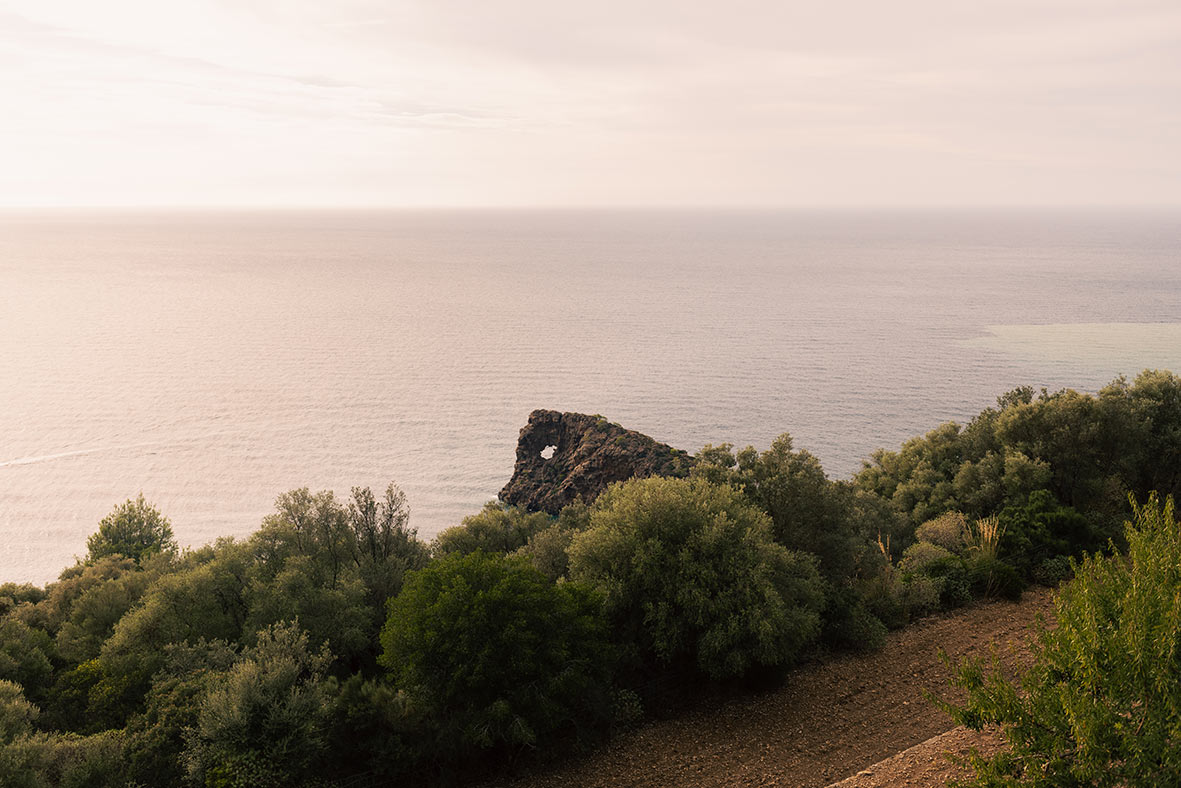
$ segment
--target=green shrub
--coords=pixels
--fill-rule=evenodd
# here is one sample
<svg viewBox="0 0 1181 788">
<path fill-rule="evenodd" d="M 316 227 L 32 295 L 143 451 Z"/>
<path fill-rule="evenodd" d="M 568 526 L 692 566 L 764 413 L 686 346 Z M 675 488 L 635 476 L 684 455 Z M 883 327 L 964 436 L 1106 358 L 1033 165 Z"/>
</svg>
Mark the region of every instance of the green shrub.
<svg viewBox="0 0 1181 788">
<path fill-rule="evenodd" d="M 19 737 L 11 743 L 0 747 L 0 788 L 131 788 L 126 774 L 123 756 L 123 737 L 119 731 L 110 731 L 89 736 L 40 733 Z"/>
<path fill-rule="evenodd" d="M 928 575 L 941 581 L 940 601 L 943 606 L 950 608 L 959 606 L 971 600 L 972 596 L 971 585 L 968 578 L 968 569 L 967 562 L 958 556 L 951 556 L 931 562 L 923 569 Z"/>
<path fill-rule="evenodd" d="M 1044 561 L 1059 556 L 1079 556 L 1083 551 L 1097 549 L 1103 545 L 1101 535 L 1088 519 L 1071 507 L 1059 504 L 1048 490 L 1040 490 L 1033 493 L 1023 505 L 1006 507 L 999 516 L 1005 532 L 998 555 L 1013 564 L 1024 578 L 1031 577 L 1034 569 Z"/>
<path fill-rule="evenodd" d="M 633 726 L 643 719 L 644 713 L 642 701 L 637 693 L 628 689 L 619 689 L 612 694 L 611 715 L 612 725 L 617 729 L 626 729 Z"/>
<path fill-rule="evenodd" d="M 148 558 L 141 567 L 130 559 L 112 556 L 83 567 L 82 573 L 72 583 L 73 587 L 68 594 L 53 594 L 52 599 L 67 603 L 51 613 L 61 623 L 54 638 L 60 657 L 67 662 L 80 663 L 97 657 L 105 640 L 111 635 L 117 622 L 138 603 L 143 595 L 169 564 L 169 557 L 165 555 Z"/>
<path fill-rule="evenodd" d="M 908 619 L 918 618 L 933 612 L 939 609 L 942 590 L 941 580 L 925 574 L 917 573 L 905 577 L 901 590 L 901 602 L 906 613 Z"/>
<path fill-rule="evenodd" d="M 902 590 L 902 603 L 910 617 L 925 615 L 940 607 L 955 607 L 971 600 L 973 588 L 969 575 L 968 562 L 944 548 L 927 542 L 919 542 L 906 549 L 898 566 L 905 583 Z M 977 563 L 988 560 L 985 556 L 976 555 L 973 560 Z"/>
<path fill-rule="evenodd" d="M 22 686 L 26 695 L 37 701 L 44 696 L 53 673 L 49 655 L 53 653 L 52 641 L 44 631 L 31 628 L 15 619 L 0 620 L 0 679 L 14 682 Z"/>
<path fill-rule="evenodd" d="M 30 584 L 18 584 L 9 582 L 0 584 L 0 618 L 4 617 L 19 606 L 34 605 L 42 601 L 45 597 L 45 591 Z"/>
<path fill-rule="evenodd" d="M 944 548 L 928 542 L 921 541 L 912 545 L 905 550 L 898 564 L 898 569 L 905 574 L 914 573 L 927 573 L 927 568 L 934 563 L 947 560 L 954 557 L 952 553 Z"/>
<path fill-rule="evenodd" d="M 938 546 L 952 553 L 961 554 L 966 551 L 970 541 L 968 520 L 962 512 L 950 511 L 942 514 L 921 524 L 916 530 L 915 537 L 919 542 L 927 542 Z"/>
<path fill-rule="evenodd" d="M 190 779 L 208 786 L 295 786 L 311 775 L 325 746 L 324 727 L 328 704 L 327 686 L 322 677 L 331 658 L 327 651 L 311 652 L 306 634 L 294 623 L 281 623 L 258 632 L 257 645 L 243 652 L 242 658 L 227 671 L 207 679 L 196 722 L 189 736 L 185 756 Z"/>
<path fill-rule="evenodd" d="M 898 629 L 908 622 L 908 614 L 902 599 L 903 582 L 899 573 L 890 565 L 884 565 L 859 582 L 856 587 L 858 593 L 862 600 L 866 610 L 877 619 L 888 629 Z"/>
<path fill-rule="evenodd" d="M 1057 556 L 1052 558 L 1047 558 L 1033 570 L 1032 577 L 1033 581 L 1041 585 L 1049 587 L 1055 587 L 1063 581 L 1072 577 L 1074 572 L 1071 560 L 1068 556 Z"/>
<path fill-rule="evenodd" d="M 497 501 L 489 501 L 479 513 L 464 518 L 461 525 L 446 529 L 437 536 L 432 545 L 432 552 L 437 556 L 456 554 L 466 555 L 481 550 L 488 553 L 511 553 L 525 546 L 532 537 L 548 527 L 554 520 L 544 512 L 529 512 L 514 506 L 506 506 Z"/>
<path fill-rule="evenodd" d="M 327 761 L 330 773 L 345 776 L 366 775 L 367 784 L 416 785 L 412 778 L 416 770 L 426 770 L 438 752 L 428 708 L 420 696 L 397 688 L 385 679 L 369 680 L 358 673 L 345 680 L 332 702 L 328 730 Z"/>
<path fill-rule="evenodd" d="M 1057 627 L 1042 627 L 1033 643 L 1034 665 L 1015 682 L 1005 676 L 995 655 L 991 671 L 981 660 L 963 663 L 954 684 L 968 691 L 964 705 L 942 704 L 957 723 L 978 729 L 987 724 L 1002 724 L 1008 747 L 993 757 L 972 757 L 976 778 L 961 785 L 988 786 L 1125 786 L 1129 788 L 1152 788 L 1181 785 L 1181 751 L 1178 722 L 1181 705 L 1181 656 L 1181 526 L 1175 520 L 1172 499 L 1162 505 L 1154 494 L 1144 506 L 1134 506 L 1135 520 L 1127 524 L 1128 558 L 1085 557 L 1073 580 L 1061 587 L 1056 601 Z"/>
<path fill-rule="evenodd" d="M 408 576 L 402 592 L 389 603 L 389 616 L 381 634 L 381 664 L 389 669 L 398 687 L 423 700 L 432 718 L 441 761 L 469 761 L 478 754 L 498 759 L 597 724 L 609 714 L 608 688 L 612 661 L 598 595 L 575 583 L 552 584 L 523 558 L 476 552 L 466 555 L 449 555 Z"/>
<path fill-rule="evenodd" d="M 186 770 L 180 754 L 185 747 L 185 731 L 195 729 L 199 721 L 201 701 L 211 679 L 221 679 L 238 658 L 237 652 L 226 643 L 201 641 L 195 645 L 177 644 L 165 646 L 166 664 L 153 678 L 143 712 L 134 716 L 126 726 L 128 771 L 137 783 L 147 786 L 171 786 L 184 784 Z"/>
<path fill-rule="evenodd" d="M 874 651 L 884 645 L 887 628 L 884 623 L 875 616 L 853 587 L 843 585 L 838 587 L 828 586 L 825 595 L 827 605 L 824 613 L 822 638 L 825 643 L 835 648 L 862 651 Z"/>
<path fill-rule="evenodd" d="M 588 507 L 579 499 L 562 508 L 557 517 L 551 524 L 529 537 L 527 544 L 516 551 L 516 555 L 527 557 L 534 566 L 553 582 L 568 576 L 569 560 L 568 550 L 575 534 L 588 528 L 590 524 Z"/>
<path fill-rule="evenodd" d="M 1026 585 L 1020 575 L 1013 566 L 1002 560 L 984 555 L 972 556 L 967 563 L 967 580 L 973 596 L 991 598 L 1019 599 Z"/>
<path fill-rule="evenodd" d="M 6 680 L 0 680 L 0 745 L 6 744 L 21 736 L 32 732 L 34 723 L 40 714 L 40 710 L 26 699 L 20 685 Z"/>
<path fill-rule="evenodd" d="M 570 576 L 598 588 L 606 599 L 608 616 L 619 639 L 645 664 L 689 663 L 711 678 L 741 677 L 753 668 L 785 665 L 818 636 L 823 591 L 813 557 L 789 550 L 771 540 L 769 519 L 733 487 L 701 480 L 653 478 L 613 485 L 593 504 L 590 529 L 577 535 L 570 549 Z"/>
<path fill-rule="evenodd" d="M 874 522 L 872 530 L 867 530 L 866 517 L 852 485 L 828 479 L 818 459 L 807 451 L 793 451 L 792 437 L 785 433 L 775 439 L 768 450 L 761 452 L 749 446 L 733 454 L 729 444 L 704 447 L 697 455 L 698 463 L 692 471 L 693 477 L 736 487 L 769 517 L 772 538 L 787 549 L 805 552 L 816 557 L 821 576 L 834 583 L 844 582 L 855 572 L 858 556 L 867 543 L 869 533 L 880 530 L 882 523 Z"/>
</svg>

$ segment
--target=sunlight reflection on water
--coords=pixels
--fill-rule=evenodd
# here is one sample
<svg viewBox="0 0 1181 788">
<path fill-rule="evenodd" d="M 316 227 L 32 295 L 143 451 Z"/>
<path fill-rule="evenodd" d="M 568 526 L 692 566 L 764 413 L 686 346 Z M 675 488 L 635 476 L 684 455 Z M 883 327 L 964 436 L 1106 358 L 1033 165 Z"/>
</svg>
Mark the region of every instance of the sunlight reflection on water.
<svg viewBox="0 0 1181 788">
<path fill-rule="evenodd" d="M 1181 370 L 1181 323 L 1063 323 L 1044 325 L 987 325 L 988 336 L 961 340 L 965 347 L 995 351 L 1031 361 L 1045 361 L 1085 368 L 1125 370 L 1130 376 L 1143 369 Z"/>
</svg>

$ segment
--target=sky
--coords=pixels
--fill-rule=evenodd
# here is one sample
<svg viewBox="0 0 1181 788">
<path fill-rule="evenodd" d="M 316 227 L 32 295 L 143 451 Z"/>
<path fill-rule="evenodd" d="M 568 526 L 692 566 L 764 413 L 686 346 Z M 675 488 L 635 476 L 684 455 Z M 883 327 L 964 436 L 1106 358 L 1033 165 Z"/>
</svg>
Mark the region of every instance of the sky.
<svg viewBox="0 0 1181 788">
<path fill-rule="evenodd" d="M 0 0 L 0 206 L 194 206 L 261 207 L 502 206 L 839 207 L 1036 206 L 1181 207 L 1181 3 L 1176 0 L 734 0 L 719 3 L 688 0 L 498 0 Z"/>
</svg>

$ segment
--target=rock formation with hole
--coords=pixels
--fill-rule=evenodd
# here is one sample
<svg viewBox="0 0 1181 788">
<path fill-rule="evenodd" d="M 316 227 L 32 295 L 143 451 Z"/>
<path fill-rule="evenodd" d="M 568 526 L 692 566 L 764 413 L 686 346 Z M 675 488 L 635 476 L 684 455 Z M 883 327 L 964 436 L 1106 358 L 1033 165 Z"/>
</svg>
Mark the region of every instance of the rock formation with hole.
<svg viewBox="0 0 1181 788">
<path fill-rule="evenodd" d="M 640 433 L 609 422 L 603 416 L 547 410 L 534 410 L 520 433 L 513 476 L 499 494 L 501 501 L 530 510 L 557 514 L 562 507 L 578 499 L 588 504 L 614 482 L 657 475 L 680 477 L 686 476 L 694 461 L 689 455 Z M 548 447 L 555 447 L 548 460 L 542 455 Z"/>
</svg>

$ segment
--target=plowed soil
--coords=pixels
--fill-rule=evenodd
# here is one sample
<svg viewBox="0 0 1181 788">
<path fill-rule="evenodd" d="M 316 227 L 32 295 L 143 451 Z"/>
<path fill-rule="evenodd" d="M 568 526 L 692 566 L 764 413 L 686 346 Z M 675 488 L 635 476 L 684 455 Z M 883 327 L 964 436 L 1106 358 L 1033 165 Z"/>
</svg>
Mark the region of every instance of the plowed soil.
<svg viewBox="0 0 1181 788">
<path fill-rule="evenodd" d="M 783 688 L 702 705 L 673 719 L 653 722 L 617 738 L 592 755 L 520 777 L 495 783 L 502 788 L 701 788 L 719 786 L 781 786 L 785 788 L 821 788 L 855 775 L 867 781 L 848 783 L 844 788 L 867 788 L 878 785 L 936 786 L 952 774 L 938 743 L 927 741 L 954 728 L 949 718 L 924 698 L 924 691 L 951 698 L 948 680 L 952 671 L 937 656 L 943 649 L 957 662 L 964 656 L 985 656 L 993 642 L 1010 665 L 1027 661 L 1030 626 L 1039 614 L 1052 614 L 1051 592 L 1042 590 L 1027 593 L 1020 603 L 1000 601 L 979 603 L 948 613 L 929 617 L 890 635 L 883 650 L 867 655 L 844 656 L 808 664 L 793 671 Z M 891 767 L 904 770 L 911 764 L 913 777 L 896 770 L 887 782 L 873 782 L 876 764 L 901 753 Z M 975 734 L 963 731 L 947 738 L 948 748 L 963 750 L 978 740 Z M 925 767 L 931 782 L 922 782 L 920 765 Z M 906 751 L 925 742 L 929 745 L 908 755 Z"/>
<path fill-rule="evenodd" d="M 979 732 L 957 727 L 880 762 L 846 779 L 834 784 L 828 788 L 942 788 L 951 778 L 964 778 L 970 776 L 970 769 L 951 760 L 948 755 L 966 756 L 973 749 L 984 755 L 995 753 L 1004 743 L 999 731 L 993 730 Z"/>
</svg>

